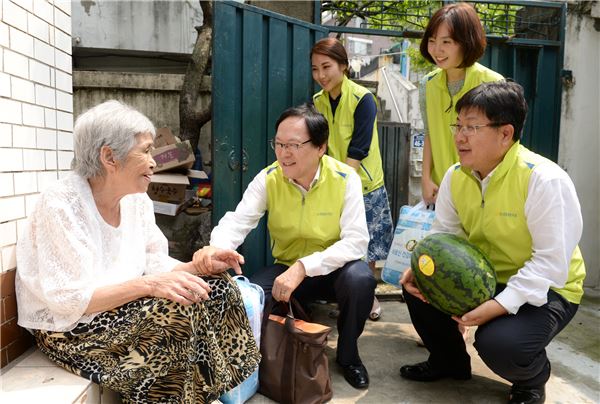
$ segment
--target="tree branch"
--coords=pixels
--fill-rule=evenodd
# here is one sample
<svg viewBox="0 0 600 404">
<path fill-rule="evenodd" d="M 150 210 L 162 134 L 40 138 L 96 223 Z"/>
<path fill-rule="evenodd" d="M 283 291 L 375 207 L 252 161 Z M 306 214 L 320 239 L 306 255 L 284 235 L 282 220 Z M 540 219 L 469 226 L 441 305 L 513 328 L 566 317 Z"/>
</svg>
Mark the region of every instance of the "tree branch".
<svg viewBox="0 0 600 404">
<path fill-rule="evenodd" d="M 212 102 L 210 101 L 202 106 L 201 97 L 202 79 L 207 75 L 210 68 L 212 55 L 213 11 L 213 3 L 209 0 L 201 0 L 200 5 L 203 12 L 203 25 L 200 27 L 196 27 L 198 34 L 191 58 L 186 71 L 180 95 L 179 111 L 180 117 L 180 136 L 182 140 L 190 140 L 193 150 L 196 151 L 201 129 L 211 118 L 212 112 Z"/>
</svg>

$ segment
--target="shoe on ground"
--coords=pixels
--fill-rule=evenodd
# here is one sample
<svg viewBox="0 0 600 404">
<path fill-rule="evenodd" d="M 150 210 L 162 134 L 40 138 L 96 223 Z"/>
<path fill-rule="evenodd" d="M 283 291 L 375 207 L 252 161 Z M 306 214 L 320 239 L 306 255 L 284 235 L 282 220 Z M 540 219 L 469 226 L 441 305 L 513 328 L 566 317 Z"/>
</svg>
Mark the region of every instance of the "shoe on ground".
<svg viewBox="0 0 600 404">
<path fill-rule="evenodd" d="M 435 368 L 427 361 L 415 364 L 402 366 L 400 369 L 400 375 L 405 378 L 411 380 L 429 382 L 439 380 L 445 378 L 452 378 L 458 380 L 467 380 L 471 379 L 471 374 L 470 370 L 461 372 L 457 371 L 446 371 Z"/>
<path fill-rule="evenodd" d="M 380 319 L 382 310 L 380 305 L 378 299 L 375 297 L 373 301 L 373 305 L 371 311 L 369 315 L 369 319 L 373 321 L 377 321 Z"/>
<path fill-rule="evenodd" d="M 369 387 L 369 376 L 367 370 L 363 364 L 358 365 L 345 365 L 347 366 L 339 365 L 342 369 L 345 380 L 353 387 L 357 389 L 365 389 Z"/>
<path fill-rule="evenodd" d="M 513 385 L 509 397 L 508 404 L 539 404 L 544 403 L 545 399 L 545 386 L 529 387 Z"/>
</svg>

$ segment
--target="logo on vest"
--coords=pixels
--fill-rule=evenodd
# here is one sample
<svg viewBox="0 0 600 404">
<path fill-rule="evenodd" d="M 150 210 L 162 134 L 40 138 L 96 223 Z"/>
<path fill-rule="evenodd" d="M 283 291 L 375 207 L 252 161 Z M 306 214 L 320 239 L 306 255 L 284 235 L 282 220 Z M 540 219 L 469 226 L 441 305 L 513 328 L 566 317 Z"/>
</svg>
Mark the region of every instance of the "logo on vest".
<svg viewBox="0 0 600 404">
<path fill-rule="evenodd" d="M 516 218 L 518 217 L 517 213 L 505 211 L 498 212 L 500 217 L 512 218 Z"/>
<path fill-rule="evenodd" d="M 334 214 L 331 212 L 317 212 L 316 215 L 319 216 L 331 216 Z"/>
</svg>

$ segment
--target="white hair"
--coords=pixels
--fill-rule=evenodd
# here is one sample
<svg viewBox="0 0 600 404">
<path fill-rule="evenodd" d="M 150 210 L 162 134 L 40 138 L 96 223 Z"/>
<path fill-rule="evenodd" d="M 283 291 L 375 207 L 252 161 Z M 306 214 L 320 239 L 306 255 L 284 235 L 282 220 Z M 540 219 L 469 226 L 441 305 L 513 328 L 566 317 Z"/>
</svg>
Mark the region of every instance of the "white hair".
<svg viewBox="0 0 600 404">
<path fill-rule="evenodd" d="M 73 129 L 74 147 L 74 158 L 72 164 L 74 171 L 85 178 L 89 178 L 104 175 L 104 170 L 100 158 L 100 153 L 102 146 L 109 146 L 113 152 L 116 161 L 124 161 L 136 142 L 135 135 L 142 133 L 149 133 L 155 138 L 155 127 L 147 117 L 132 107 L 116 100 L 109 100 L 94 107 L 79 116 L 76 121 Z"/>
</svg>

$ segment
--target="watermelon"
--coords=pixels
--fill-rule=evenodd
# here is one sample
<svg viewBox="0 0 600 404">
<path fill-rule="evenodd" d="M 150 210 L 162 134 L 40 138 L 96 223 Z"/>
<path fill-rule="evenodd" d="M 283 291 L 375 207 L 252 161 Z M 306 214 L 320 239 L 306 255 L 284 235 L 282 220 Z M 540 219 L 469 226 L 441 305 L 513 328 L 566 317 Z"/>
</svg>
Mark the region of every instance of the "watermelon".
<svg viewBox="0 0 600 404">
<path fill-rule="evenodd" d="M 428 236 L 421 240 L 413 250 L 411 258 L 411 266 L 418 288 L 431 305 L 447 314 L 460 316 L 473 309 L 494 296 L 496 285 L 496 275 L 491 263 L 481 250 L 466 240 L 451 234 L 437 233 Z"/>
</svg>

